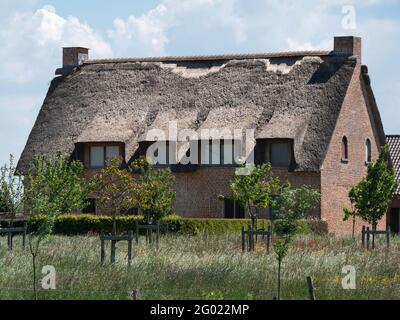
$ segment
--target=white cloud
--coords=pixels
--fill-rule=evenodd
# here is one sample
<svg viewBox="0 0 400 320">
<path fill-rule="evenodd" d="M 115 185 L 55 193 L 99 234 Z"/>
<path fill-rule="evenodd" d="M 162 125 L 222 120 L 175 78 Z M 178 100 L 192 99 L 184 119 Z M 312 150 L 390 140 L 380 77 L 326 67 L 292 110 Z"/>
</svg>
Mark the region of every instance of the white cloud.
<svg viewBox="0 0 400 320">
<path fill-rule="evenodd" d="M 131 16 L 125 20 L 115 18 L 113 28 L 107 32 L 117 55 L 155 55 L 166 54 L 167 50 L 167 46 L 174 35 L 188 32 L 190 29 L 193 33 L 200 31 L 207 33 L 211 29 L 218 31 L 210 36 L 214 37 L 224 30 L 228 30 L 237 43 L 243 42 L 246 38 L 244 22 L 241 19 L 234 11 L 235 0 L 163 0 L 157 7 L 138 17 Z"/>
<path fill-rule="evenodd" d="M 113 55 L 112 50 L 109 44 L 87 24 L 81 22 L 75 17 L 64 18 L 58 15 L 54 7 L 50 6 L 46 6 L 34 12 L 17 12 L 11 15 L 5 22 L 0 32 L 0 42 L 5 45 L 0 47 L 0 81 L 11 81 L 17 83 L 25 83 L 37 80 L 37 76 L 46 76 L 48 80 L 56 67 L 61 66 L 61 47 L 66 46 L 82 46 L 91 48 L 91 57 L 110 57 Z"/>
</svg>

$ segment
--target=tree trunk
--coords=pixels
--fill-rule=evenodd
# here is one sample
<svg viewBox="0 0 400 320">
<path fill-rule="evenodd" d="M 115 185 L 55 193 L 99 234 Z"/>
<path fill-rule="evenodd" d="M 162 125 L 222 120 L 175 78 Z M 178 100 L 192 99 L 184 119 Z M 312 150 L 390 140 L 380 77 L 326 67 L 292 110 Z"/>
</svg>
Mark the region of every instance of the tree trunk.
<svg viewBox="0 0 400 320">
<path fill-rule="evenodd" d="M 279 255 L 278 260 L 278 285 L 277 300 L 280 300 L 281 296 L 281 265 L 282 259 Z"/>
<path fill-rule="evenodd" d="M 117 233 L 116 220 L 115 214 L 113 217 L 113 223 L 112 234 L 114 237 Z"/>
<path fill-rule="evenodd" d="M 352 239 L 355 240 L 355 215 L 353 215 L 352 230 Z"/>
<path fill-rule="evenodd" d="M 372 237 L 372 249 L 376 248 L 375 247 L 375 232 L 373 232 Z M 373 224 L 372 229 L 374 231 L 376 231 L 377 224 L 375 224 L 377 223 Z"/>
</svg>

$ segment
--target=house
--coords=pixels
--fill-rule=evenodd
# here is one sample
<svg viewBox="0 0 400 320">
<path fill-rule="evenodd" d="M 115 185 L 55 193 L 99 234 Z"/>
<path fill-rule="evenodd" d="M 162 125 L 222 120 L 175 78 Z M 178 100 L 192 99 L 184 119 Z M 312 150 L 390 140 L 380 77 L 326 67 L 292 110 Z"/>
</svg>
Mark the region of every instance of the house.
<svg viewBox="0 0 400 320">
<path fill-rule="evenodd" d="M 393 200 L 389 210 L 389 214 L 387 216 L 387 223 L 390 227 L 391 231 L 395 233 L 399 233 L 400 229 L 400 168 L 400 135 L 387 135 L 386 139 L 389 149 L 389 153 L 392 165 L 396 172 L 397 188 L 394 194 Z"/>
<path fill-rule="evenodd" d="M 371 86 L 367 66 L 362 65 L 361 38 L 349 36 L 334 38 L 333 50 L 229 55 L 160 57 L 93 60 L 88 59 L 88 48 L 63 48 L 63 67 L 57 70 L 17 167 L 22 173 L 26 172 L 35 153 L 51 157 L 61 151 L 84 162 L 88 176 L 103 166 L 107 157 L 121 155 L 127 163 L 152 147 L 156 141 L 167 140 L 167 147 L 185 145 L 182 157 L 190 155 L 192 146 L 212 140 L 208 130 L 252 132 L 255 139 L 255 147 L 252 154 L 256 163 L 272 162 L 274 174 L 291 181 L 293 186 L 310 185 L 321 192 L 321 204 L 317 215 L 327 221 L 331 232 L 340 233 L 351 232 L 351 222 L 342 222 L 343 208 L 350 206 L 347 195 L 350 188 L 365 176 L 368 162 L 377 158 L 379 147 L 385 143 L 385 135 Z M 184 165 L 166 159 L 164 165 L 170 166 L 176 178 L 175 212 L 184 216 L 195 217 L 244 217 L 245 210 L 232 201 L 220 202 L 217 195 L 228 194 L 230 180 L 234 177 L 237 166 L 216 153 L 212 143 L 199 151 L 201 163 Z M 172 139 L 173 131 L 201 133 L 192 139 Z M 166 136 L 154 138 L 153 130 L 165 131 Z M 229 139 L 223 139 L 226 145 L 230 144 Z M 260 215 L 269 215 L 267 210 Z"/>
</svg>

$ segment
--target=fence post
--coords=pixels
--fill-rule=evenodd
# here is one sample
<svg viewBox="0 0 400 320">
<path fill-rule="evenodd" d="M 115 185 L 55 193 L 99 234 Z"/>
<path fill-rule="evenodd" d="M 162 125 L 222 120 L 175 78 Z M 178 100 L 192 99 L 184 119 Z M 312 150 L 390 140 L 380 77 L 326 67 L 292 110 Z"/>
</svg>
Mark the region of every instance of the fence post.
<svg viewBox="0 0 400 320">
<path fill-rule="evenodd" d="M 27 226 L 27 222 L 24 222 L 24 229 L 22 241 L 23 248 L 25 248 L 26 242 Z"/>
<path fill-rule="evenodd" d="M 267 245 L 266 243 L 267 254 L 271 253 L 270 252 L 270 247 L 271 231 L 271 226 L 269 225 L 267 229 Z"/>
<path fill-rule="evenodd" d="M 139 300 L 140 296 L 140 292 L 139 289 L 135 289 L 131 292 L 130 296 L 131 294 L 131 299 L 134 300 Z"/>
<path fill-rule="evenodd" d="M 161 222 L 157 221 L 157 228 L 156 239 L 157 249 L 159 248 L 159 244 L 160 232 L 160 223 Z"/>
<path fill-rule="evenodd" d="M 370 229 L 368 226 L 366 229 L 367 246 L 367 250 L 369 250 L 370 246 Z"/>
<path fill-rule="evenodd" d="M 307 276 L 307 283 L 309 295 L 309 299 L 312 300 L 316 300 L 315 295 L 315 289 L 313 285 L 312 278 L 309 276 Z"/>
<path fill-rule="evenodd" d="M 103 235 L 100 236 L 101 244 L 101 265 L 105 264 L 104 263 L 105 257 L 105 242 L 103 238 Z"/>
<path fill-rule="evenodd" d="M 132 246 L 133 232 L 130 230 L 128 233 L 128 266 L 131 266 L 132 262 Z"/>
<path fill-rule="evenodd" d="M 8 239 L 7 237 L 8 243 L 8 249 L 11 250 L 12 250 L 13 245 L 12 244 L 13 240 L 12 238 L 12 234 L 9 230 L 8 233 Z"/>
<path fill-rule="evenodd" d="M 111 240 L 111 263 L 115 263 L 115 259 L 116 247 L 116 242 L 115 240 Z"/>
<path fill-rule="evenodd" d="M 245 228 L 246 227 L 242 226 L 241 234 L 242 246 L 242 252 L 246 251 L 245 250 Z"/>
<path fill-rule="evenodd" d="M 365 228 L 367 227 L 363 226 L 362 227 L 362 248 L 365 248 Z"/>
<path fill-rule="evenodd" d="M 391 231 L 390 226 L 388 226 L 386 234 L 387 246 L 388 249 L 390 246 L 390 237 Z"/>
<path fill-rule="evenodd" d="M 139 230 L 138 221 L 136 221 L 135 224 L 135 236 L 136 244 L 139 244 Z"/>
</svg>

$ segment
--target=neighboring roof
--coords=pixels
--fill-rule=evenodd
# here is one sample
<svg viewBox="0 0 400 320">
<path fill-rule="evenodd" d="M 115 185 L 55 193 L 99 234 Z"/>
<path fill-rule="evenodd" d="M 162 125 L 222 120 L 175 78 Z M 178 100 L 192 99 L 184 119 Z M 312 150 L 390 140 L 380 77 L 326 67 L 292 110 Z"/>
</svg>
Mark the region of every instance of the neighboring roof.
<svg viewBox="0 0 400 320">
<path fill-rule="evenodd" d="M 389 149 L 389 153 L 390 157 L 393 167 L 396 171 L 396 177 L 398 185 L 396 192 L 395 190 L 395 195 L 400 195 L 400 135 L 386 135 L 386 139 Z"/>
<path fill-rule="evenodd" d="M 103 141 L 118 141 L 126 143 L 126 154 L 128 158 L 134 154 L 139 141 L 146 140 L 146 132 L 153 128 L 166 128 L 168 121 L 176 121 L 180 129 L 226 128 L 231 129 L 255 129 L 256 138 L 288 138 L 294 140 L 294 152 L 297 165 L 296 171 L 319 171 L 329 143 L 356 64 L 356 57 L 324 51 L 316 52 L 298 52 L 267 54 L 180 57 L 138 58 L 88 61 L 71 73 L 54 78 L 19 162 L 18 169 L 25 173 L 35 152 L 51 157 L 59 152 L 72 153 L 76 142 Z"/>
</svg>

